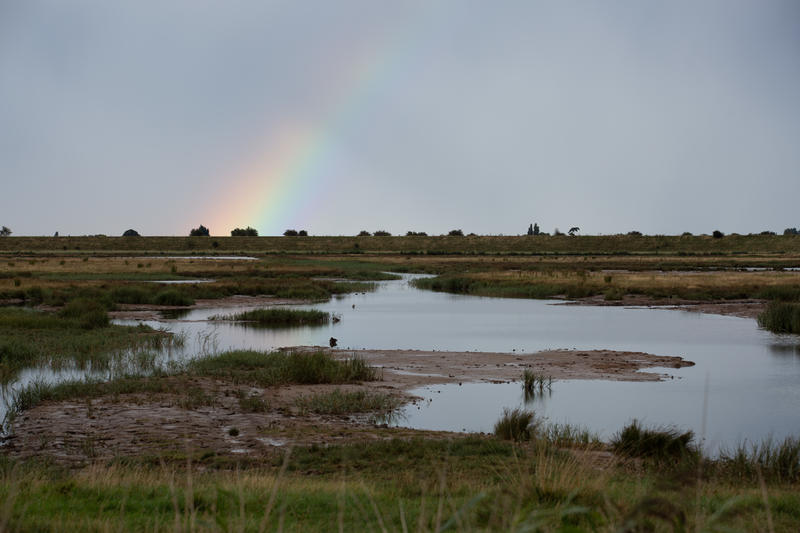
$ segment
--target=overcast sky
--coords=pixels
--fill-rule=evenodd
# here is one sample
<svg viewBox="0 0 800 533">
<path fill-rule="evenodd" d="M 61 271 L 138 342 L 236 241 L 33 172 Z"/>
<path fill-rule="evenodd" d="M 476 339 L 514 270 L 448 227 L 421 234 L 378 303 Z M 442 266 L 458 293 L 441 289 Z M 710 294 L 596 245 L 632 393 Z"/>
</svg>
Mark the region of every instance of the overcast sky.
<svg viewBox="0 0 800 533">
<path fill-rule="evenodd" d="M 579 226 L 584 234 L 638 231 L 648 233 L 781 231 L 800 224 L 800 2 L 793 0 L 525 1 L 231 1 L 0 0 L 0 221 L 17 235 L 118 234 L 131 227 L 146 235 L 182 235 L 202 223 L 221 236 L 236 226 L 254 225 L 261 234 L 279 234 L 291 226 L 315 234 L 353 234 L 362 229 L 440 233 L 456 228 L 481 234 L 519 234 L 535 221 L 546 231 Z M 287 171 L 275 171 L 275 153 L 285 149 Z M 290 136 L 298 129 L 304 132 L 293 145 Z"/>
</svg>

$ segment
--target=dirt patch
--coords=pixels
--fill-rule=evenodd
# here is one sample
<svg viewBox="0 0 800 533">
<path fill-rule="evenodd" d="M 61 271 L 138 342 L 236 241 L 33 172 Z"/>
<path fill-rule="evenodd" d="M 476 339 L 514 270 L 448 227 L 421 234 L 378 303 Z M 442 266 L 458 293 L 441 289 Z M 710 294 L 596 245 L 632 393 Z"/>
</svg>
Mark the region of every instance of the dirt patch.
<svg viewBox="0 0 800 533">
<path fill-rule="evenodd" d="M 676 356 L 658 356 L 641 352 L 630 352 L 607 350 L 551 350 L 533 353 L 451 352 L 404 350 L 334 350 L 333 353 L 343 357 L 355 355 L 365 358 L 369 363 L 384 369 L 384 383 L 395 387 L 407 389 L 429 384 L 478 381 L 489 382 L 503 382 L 519 380 L 524 369 L 529 369 L 556 379 L 596 379 L 638 381 L 655 381 L 669 378 L 669 374 L 640 371 L 649 368 L 681 368 L 695 364 Z"/>
<path fill-rule="evenodd" d="M 556 305 L 583 305 L 606 306 L 641 307 L 661 308 L 730 316 L 755 319 L 765 308 L 768 301 L 757 299 L 731 300 L 690 300 L 677 298 L 659 299 L 641 295 L 627 295 L 619 300 L 607 300 L 602 296 L 592 296 Z"/>
<path fill-rule="evenodd" d="M 58 462 L 78 466 L 93 461 L 105 461 L 118 457 L 142 456 L 169 457 L 187 453 L 232 459 L 257 460 L 288 446 L 316 444 L 320 445 L 421 435 L 443 438 L 452 434 L 388 427 L 369 413 L 341 416 L 303 413 L 297 406 L 298 398 L 335 389 L 387 394 L 407 403 L 417 401 L 406 391 L 425 384 L 475 381 L 504 382 L 519 379 L 525 367 L 558 379 L 597 379 L 651 381 L 667 378 L 666 374 L 639 371 L 646 368 L 680 368 L 694 364 L 679 357 L 659 356 L 637 352 L 555 350 L 529 354 L 470 352 L 428 352 L 408 350 L 332 350 L 338 357 L 360 356 L 383 369 L 383 380 L 358 384 L 336 385 L 299 385 L 256 388 L 207 378 L 169 377 L 168 393 L 129 394 L 40 405 L 23 413 L 15 420 L 14 431 L 5 448 L 7 454 L 22 458 L 46 456 Z"/>
</svg>

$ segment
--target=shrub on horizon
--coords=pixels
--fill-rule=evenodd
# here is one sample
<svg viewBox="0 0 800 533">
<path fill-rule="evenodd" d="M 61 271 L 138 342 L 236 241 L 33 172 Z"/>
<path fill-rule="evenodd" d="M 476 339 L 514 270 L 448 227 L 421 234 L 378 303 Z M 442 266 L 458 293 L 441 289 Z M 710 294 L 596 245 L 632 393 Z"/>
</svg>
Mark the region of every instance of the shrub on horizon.
<svg viewBox="0 0 800 533">
<path fill-rule="evenodd" d="M 374 236 L 391 236 L 391 233 L 387 231 L 383 230 L 378 230 L 373 233 Z"/>
<path fill-rule="evenodd" d="M 714 230 L 712 234 L 712 237 L 716 239 L 722 238 L 724 237 L 724 233 L 718 230 Z"/>
<path fill-rule="evenodd" d="M 290 237 L 294 236 L 298 236 L 298 231 L 294 229 L 288 229 L 282 234 L 285 236 Z"/>
<path fill-rule="evenodd" d="M 460 229 L 453 229 L 455 230 L 451 230 L 448 234 L 450 236 L 464 236 L 464 234 L 462 230 Z"/>
<path fill-rule="evenodd" d="M 140 235 L 136 230 L 132 229 L 127 229 L 123 234 L 124 237 L 139 237 Z"/>
<path fill-rule="evenodd" d="M 258 231 L 254 228 L 249 226 L 243 229 L 241 228 L 236 228 L 231 231 L 231 236 L 258 236 Z"/>
<path fill-rule="evenodd" d="M 193 228 L 190 232 L 189 236 L 193 236 L 191 237 L 198 236 L 210 236 L 210 232 L 209 229 L 202 225 L 201 225 L 197 228 Z"/>
</svg>

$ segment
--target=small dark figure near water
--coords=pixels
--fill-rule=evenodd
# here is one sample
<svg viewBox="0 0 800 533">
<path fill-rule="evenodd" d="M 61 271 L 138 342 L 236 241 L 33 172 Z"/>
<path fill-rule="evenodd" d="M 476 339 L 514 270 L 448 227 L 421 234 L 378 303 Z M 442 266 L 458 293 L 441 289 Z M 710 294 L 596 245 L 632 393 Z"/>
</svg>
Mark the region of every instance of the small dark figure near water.
<svg viewBox="0 0 800 533">
<path fill-rule="evenodd" d="M 338 346 L 337 345 L 337 339 L 333 337 L 331 337 L 329 341 L 330 348 Z"/>
</svg>

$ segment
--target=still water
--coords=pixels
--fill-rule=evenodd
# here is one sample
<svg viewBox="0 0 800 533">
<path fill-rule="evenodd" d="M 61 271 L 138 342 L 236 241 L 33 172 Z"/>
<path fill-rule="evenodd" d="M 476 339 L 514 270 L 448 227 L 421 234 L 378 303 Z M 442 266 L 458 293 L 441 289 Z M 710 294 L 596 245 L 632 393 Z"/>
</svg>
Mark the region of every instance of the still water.
<svg viewBox="0 0 800 533">
<path fill-rule="evenodd" d="M 163 327 L 186 334 L 186 348 L 172 357 L 188 357 L 202 349 L 269 348 L 302 345 L 327 345 L 330 337 L 336 337 L 341 348 L 404 349 L 470 351 L 533 352 L 548 349 L 601 349 L 642 351 L 660 355 L 678 355 L 697 363 L 691 368 L 664 370 L 676 378 L 652 384 L 586 380 L 554 382 L 552 393 L 525 404 L 519 383 L 439 385 L 412 391 L 427 400 L 404 410 L 397 424 L 415 428 L 489 432 L 504 407 L 526 406 L 549 421 L 584 426 L 607 438 L 635 417 L 649 425 L 675 425 L 705 437 L 706 448 L 710 453 L 722 446 L 800 434 L 800 339 L 795 336 L 779 336 L 757 328 L 756 320 L 662 309 L 562 305 L 553 301 L 489 298 L 419 291 L 408 284 L 409 275 L 400 280 L 380 283 L 377 292 L 343 296 L 322 304 L 301 307 L 329 311 L 342 318 L 341 322 L 327 326 L 268 330 L 206 320 L 213 315 L 231 313 L 230 309 L 192 310 L 178 321 L 150 322 L 153 327 Z"/>
</svg>

